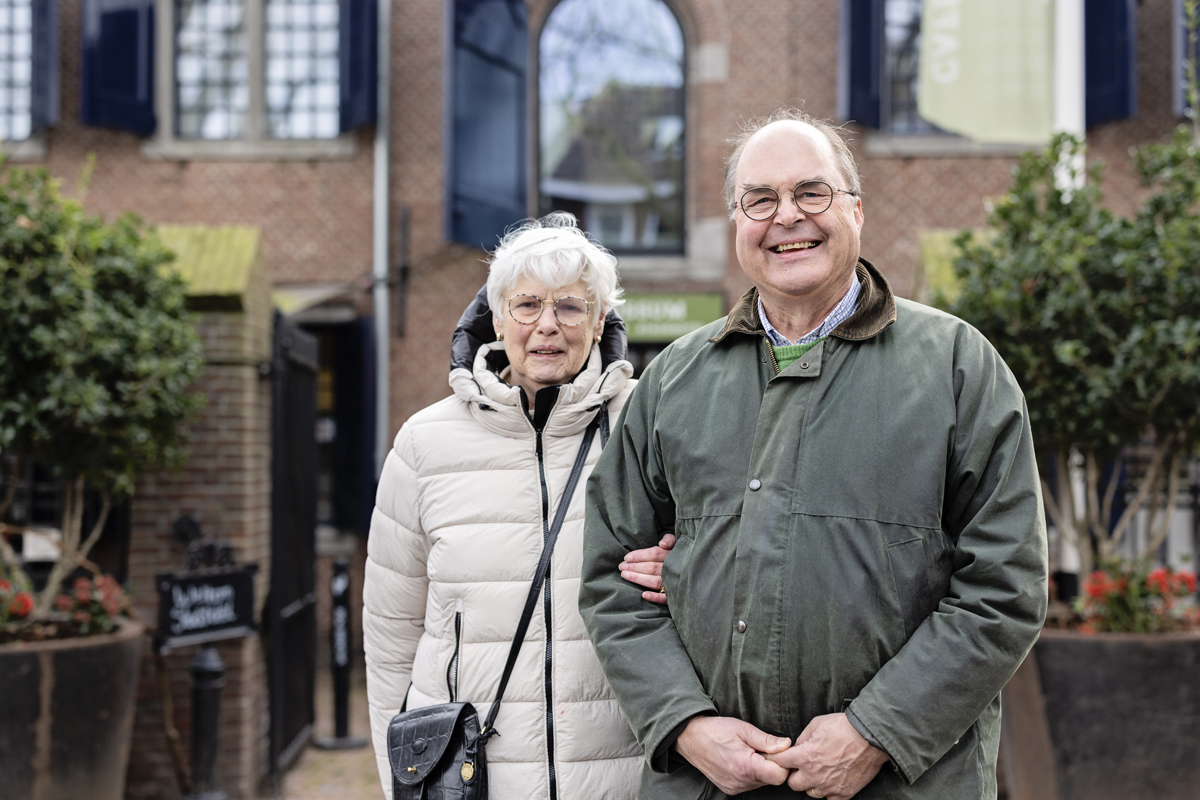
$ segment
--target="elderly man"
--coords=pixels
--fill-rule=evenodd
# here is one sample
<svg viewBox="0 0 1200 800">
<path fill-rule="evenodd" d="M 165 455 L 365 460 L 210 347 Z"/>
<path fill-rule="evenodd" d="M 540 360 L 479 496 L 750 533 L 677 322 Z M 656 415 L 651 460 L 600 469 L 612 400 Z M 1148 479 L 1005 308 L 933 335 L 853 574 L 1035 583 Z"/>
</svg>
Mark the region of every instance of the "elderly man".
<svg viewBox="0 0 1200 800">
<path fill-rule="evenodd" d="M 641 798 L 757 797 L 961 799 L 994 797 L 1000 714 L 999 693 L 1037 637 L 1047 607 L 1045 532 L 1028 414 L 1014 377 L 984 337 L 959 319 L 894 296 L 884 276 L 858 253 L 864 216 L 854 158 L 834 127 L 793 110 L 779 113 L 749 129 L 729 162 L 726 184 L 740 265 L 755 285 L 726 318 L 673 343 L 647 369 L 589 483 L 580 608 L 610 682 L 646 755 Z M 663 529 L 673 529 L 678 541 L 661 566 L 661 583 L 635 571 L 625 554 L 652 545 Z M 649 603 L 621 575 L 666 592 L 670 607 Z"/>
</svg>

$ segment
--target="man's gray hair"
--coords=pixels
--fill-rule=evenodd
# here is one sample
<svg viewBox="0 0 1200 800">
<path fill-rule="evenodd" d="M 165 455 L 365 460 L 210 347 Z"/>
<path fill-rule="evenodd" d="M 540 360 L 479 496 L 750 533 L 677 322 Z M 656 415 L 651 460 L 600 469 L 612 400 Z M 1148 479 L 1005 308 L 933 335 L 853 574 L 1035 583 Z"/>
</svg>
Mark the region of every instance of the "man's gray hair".
<svg viewBox="0 0 1200 800">
<path fill-rule="evenodd" d="M 816 118 L 797 108 L 783 107 L 769 115 L 753 118 L 743 123 L 738 134 L 727 141 L 735 147 L 726 162 L 724 191 L 725 199 L 731 218 L 736 216 L 738 199 L 736 195 L 736 171 L 741 157 L 747 143 L 756 133 L 772 123 L 784 121 L 799 122 L 813 127 L 829 141 L 837 162 L 838 167 L 847 183 L 847 187 L 832 187 L 836 189 L 844 188 L 856 197 L 862 197 L 862 187 L 856 163 L 848 144 L 845 129 L 826 120 Z"/>
<path fill-rule="evenodd" d="M 617 272 L 617 258 L 578 228 L 574 215 L 566 212 L 554 212 L 540 219 L 528 219 L 506 233 L 491 258 L 487 286 L 488 302 L 495 316 L 501 316 L 505 295 L 524 277 L 557 290 L 583 279 L 588 295 L 586 299 L 594 304 L 593 321 L 623 303 Z"/>
</svg>

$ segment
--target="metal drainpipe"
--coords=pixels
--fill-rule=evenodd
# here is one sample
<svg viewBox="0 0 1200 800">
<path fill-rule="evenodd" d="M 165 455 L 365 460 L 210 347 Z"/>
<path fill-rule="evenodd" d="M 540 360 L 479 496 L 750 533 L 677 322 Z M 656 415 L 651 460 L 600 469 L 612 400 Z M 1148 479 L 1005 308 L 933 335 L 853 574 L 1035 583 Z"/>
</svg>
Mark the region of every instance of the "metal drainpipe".
<svg viewBox="0 0 1200 800">
<path fill-rule="evenodd" d="M 374 144 L 373 290 L 376 365 L 375 477 L 380 475 L 390 442 L 390 313 L 388 248 L 389 240 L 389 117 L 391 0 L 378 0 L 377 116 Z"/>
</svg>

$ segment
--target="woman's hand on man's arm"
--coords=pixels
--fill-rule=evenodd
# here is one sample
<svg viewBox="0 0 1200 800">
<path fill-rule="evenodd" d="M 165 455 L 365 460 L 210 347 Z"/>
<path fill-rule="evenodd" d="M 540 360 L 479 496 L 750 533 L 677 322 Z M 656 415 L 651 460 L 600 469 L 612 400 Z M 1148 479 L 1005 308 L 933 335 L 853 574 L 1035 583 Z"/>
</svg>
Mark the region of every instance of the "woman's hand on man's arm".
<svg viewBox="0 0 1200 800">
<path fill-rule="evenodd" d="M 662 536 L 657 546 L 628 552 L 618 568 L 625 580 L 648 589 L 641 594 L 645 600 L 658 604 L 667 605 L 667 595 L 662 576 L 662 563 L 676 543 L 676 536 L 670 532 Z"/>
</svg>

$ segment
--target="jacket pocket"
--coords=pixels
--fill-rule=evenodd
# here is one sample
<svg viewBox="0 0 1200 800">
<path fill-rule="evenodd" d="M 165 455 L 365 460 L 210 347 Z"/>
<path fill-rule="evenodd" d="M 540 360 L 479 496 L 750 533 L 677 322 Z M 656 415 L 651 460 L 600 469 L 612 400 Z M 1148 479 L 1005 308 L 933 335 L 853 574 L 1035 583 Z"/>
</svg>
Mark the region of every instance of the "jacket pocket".
<svg viewBox="0 0 1200 800">
<path fill-rule="evenodd" d="M 453 649 L 446 670 L 446 682 L 449 702 L 456 702 L 459 695 L 459 677 L 462 647 L 463 629 L 463 600 L 460 598 L 455 601 Z"/>
<path fill-rule="evenodd" d="M 904 641 L 908 640 L 925 619 L 936 610 L 948 590 L 951 568 L 950 555 L 941 532 L 936 530 L 914 530 L 911 538 L 889 544 L 887 548 L 887 559 L 895 595 L 903 617 Z"/>
</svg>

